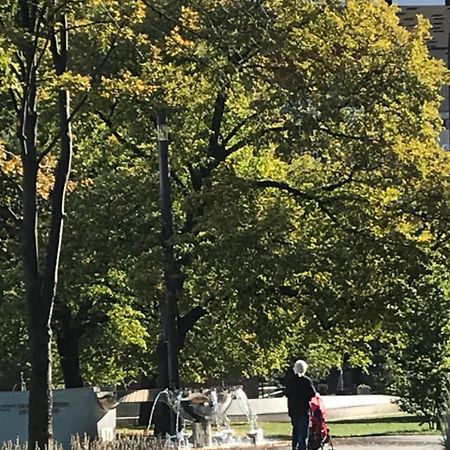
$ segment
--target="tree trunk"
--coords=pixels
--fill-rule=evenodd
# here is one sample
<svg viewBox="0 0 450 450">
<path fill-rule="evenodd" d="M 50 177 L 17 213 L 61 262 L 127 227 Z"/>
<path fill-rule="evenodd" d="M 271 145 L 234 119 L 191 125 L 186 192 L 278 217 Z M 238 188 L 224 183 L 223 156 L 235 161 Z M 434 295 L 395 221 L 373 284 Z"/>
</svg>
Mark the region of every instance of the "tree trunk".
<svg viewBox="0 0 450 450">
<path fill-rule="evenodd" d="M 22 236 L 24 271 L 24 277 L 26 296 L 31 357 L 31 378 L 29 398 L 29 443 L 30 449 L 36 445 L 42 449 L 51 447 L 52 439 L 51 357 L 50 346 L 51 339 L 50 318 L 51 307 L 43 302 L 42 295 L 42 280 L 39 272 L 37 226 L 37 174 L 38 170 L 37 147 L 37 114 L 36 110 L 37 90 L 37 74 L 35 49 L 31 46 L 26 46 L 25 51 L 28 75 L 28 82 L 25 90 L 21 112 L 19 134 L 23 171 L 23 223 Z"/>
<path fill-rule="evenodd" d="M 63 375 L 64 383 L 66 388 L 76 388 L 83 387 L 84 385 L 80 367 L 79 352 L 79 334 L 77 330 L 67 326 L 63 326 L 58 329 L 56 333 L 56 339 L 59 356 L 60 356 L 61 368 Z"/>
<path fill-rule="evenodd" d="M 53 439 L 52 418 L 52 393 L 51 389 L 52 377 L 51 344 L 51 333 L 50 322 L 46 312 L 41 308 L 36 308 L 29 320 L 29 326 L 31 353 L 31 376 L 29 400 L 29 437 L 28 441 L 37 445 L 40 449 L 51 448 Z M 40 300 L 37 295 L 36 304 Z M 31 449 L 34 446 L 28 445 Z"/>
<path fill-rule="evenodd" d="M 54 188 L 52 194 L 52 211 L 50 231 L 47 250 L 47 262 L 45 276 L 43 286 L 43 298 L 53 306 L 55 299 L 58 276 L 58 270 L 61 247 L 63 228 L 65 199 L 71 166 L 71 162 L 73 150 L 70 117 L 70 96 L 68 90 L 61 90 L 58 94 L 58 102 L 60 145 L 60 151 L 58 163 L 56 169 Z M 68 49 L 68 34 L 67 19 L 64 14 L 61 19 L 61 29 L 58 37 L 54 30 L 51 39 L 51 50 L 56 73 L 59 77 L 67 71 Z M 78 350 L 76 333 L 73 337 Z"/>
<path fill-rule="evenodd" d="M 23 251 L 24 273 L 31 355 L 31 376 L 29 400 L 28 448 L 51 449 L 53 442 L 52 417 L 51 325 L 52 313 L 57 283 L 57 278 L 62 235 L 64 211 L 64 202 L 71 162 L 72 146 L 70 130 L 69 95 L 67 91 L 59 91 L 58 100 L 61 145 L 52 194 L 51 221 L 45 263 L 45 270 L 41 273 L 39 266 L 38 231 L 37 178 L 40 159 L 43 155 L 38 155 L 37 142 L 37 67 L 38 61 L 37 52 L 40 33 L 38 15 L 38 2 L 26 0 L 19 0 L 20 13 L 18 17 L 19 24 L 31 34 L 31 39 L 24 42 L 22 51 L 26 58 L 23 67 L 24 92 L 21 107 L 19 111 L 19 128 L 18 135 L 21 146 L 21 154 L 23 170 Z M 59 76 L 66 70 L 67 54 L 67 26 L 64 19 L 61 34 L 58 38 L 53 31 L 51 43 L 56 72 Z"/>
<path fill-rule="evenodd" d="M 78 388 L 84 386 L 80 366 L 80 339 L 82 332 L 79 323 L 78 317 L 73 317 L 72 312 L 69 305 L 55 298 L 55 323 L 53 327 L 56 335 L 56 341 L 64 382 L 66 388 Z"/>
</svg>

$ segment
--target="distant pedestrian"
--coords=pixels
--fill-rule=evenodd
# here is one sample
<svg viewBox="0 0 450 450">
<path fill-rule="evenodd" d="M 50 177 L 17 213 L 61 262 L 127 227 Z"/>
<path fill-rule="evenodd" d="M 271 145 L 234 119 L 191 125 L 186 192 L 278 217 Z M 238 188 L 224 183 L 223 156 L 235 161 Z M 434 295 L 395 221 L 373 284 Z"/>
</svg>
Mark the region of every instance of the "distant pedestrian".
<svg viewBox="0 0 450 450">
<path fill-rule="evenodd" d="M 286 378 L 286 387 L 285 391 L 288 401 L 288 413 L 290 417 L 292 425 L 292 450 L 307 450 L 308 445 L 309 421 L 310 401 L 316 394 L 313 384 L 310 378 L 306 376 L 307 364 L 304 360 L 297 360 L 293 367 L 293 373 Z"/>
</svg>

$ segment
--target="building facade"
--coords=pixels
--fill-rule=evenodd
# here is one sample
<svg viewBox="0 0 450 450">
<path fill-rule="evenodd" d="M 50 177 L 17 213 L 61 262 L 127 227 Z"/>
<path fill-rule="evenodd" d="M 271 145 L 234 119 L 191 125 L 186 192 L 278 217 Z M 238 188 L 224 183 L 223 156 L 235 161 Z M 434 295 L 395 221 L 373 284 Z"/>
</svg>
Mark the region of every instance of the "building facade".
<svg viewBox="0 0 450 450">
<path fill-rule="evenodd" d="M 415 26 L 417 22 L 417 16 L 421 15 L 425 17 L 430 21 L 432 38 L 428 44 L 430 52 L 433 56 L 444 61 L 446 65 L 450 68 L 449 50 L 450 46 L 450 0 L 397 0 L 393 2 L 402 8 L 399 13 L 400 20 L 403 26 L 407 28 L 411 28 Z M 440 113 L 443 120 L 443 125 L 444 129 L 441 134 L 441 143 L 445 149 L 450 150 L 450 100 L 449 87 L 445 86 L 443 93 L 444 99 L 440 109 Z"/>
</svg>

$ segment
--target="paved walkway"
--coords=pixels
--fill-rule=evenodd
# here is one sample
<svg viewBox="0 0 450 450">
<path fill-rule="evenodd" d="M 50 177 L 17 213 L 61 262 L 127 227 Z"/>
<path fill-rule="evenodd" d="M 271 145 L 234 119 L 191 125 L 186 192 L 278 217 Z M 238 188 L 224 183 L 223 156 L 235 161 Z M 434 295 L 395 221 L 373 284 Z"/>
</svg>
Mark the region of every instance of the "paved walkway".
<svg viewBox="0 0 450 450">
<path fill-rule="evenodd" d="M 382 436 L 370 437 L 348 438 L 333 438 L 334 450 L 443 450 L 441 443 L 441 437 L 438 435 L 404 435 L 402 436 Z M 266 450 L 290 450 L 290 445 L 289 441 L 278 441 L 280 442 L 261 446 Z M 326 450 L 332 447 L 325 447 Z"/>
<path fill-rule="evenodd" d="M 375 437 L 353 438 L 337 438 L 333 439 L 333 442 L 335 450 L 419 450 L 442 450 L 441 437 L 437 435 L 412 435 L 408 436 L 385 436 Z"/>
</svg>

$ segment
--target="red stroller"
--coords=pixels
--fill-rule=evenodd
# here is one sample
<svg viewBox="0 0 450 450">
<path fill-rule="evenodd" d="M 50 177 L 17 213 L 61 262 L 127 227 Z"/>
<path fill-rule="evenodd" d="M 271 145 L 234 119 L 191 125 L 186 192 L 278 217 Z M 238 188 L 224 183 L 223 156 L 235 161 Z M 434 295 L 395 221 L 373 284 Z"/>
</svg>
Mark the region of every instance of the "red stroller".
<svg viewBox="0 0 450 450">
<path fill-rule="evenodd" d="M 326 410 L 324 403 L 319 394 L 313 397 L 310 402 L 310 422 L 308 446 L 308 450 L 324 450 L 326 443 L 331 450 L 333 446 L 329 430 L 325 420 Z"/>
</svg>

